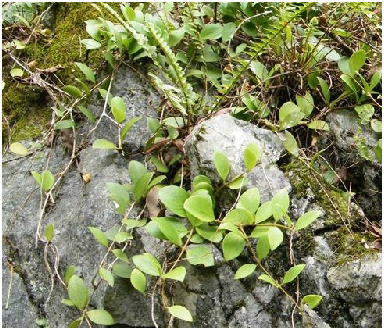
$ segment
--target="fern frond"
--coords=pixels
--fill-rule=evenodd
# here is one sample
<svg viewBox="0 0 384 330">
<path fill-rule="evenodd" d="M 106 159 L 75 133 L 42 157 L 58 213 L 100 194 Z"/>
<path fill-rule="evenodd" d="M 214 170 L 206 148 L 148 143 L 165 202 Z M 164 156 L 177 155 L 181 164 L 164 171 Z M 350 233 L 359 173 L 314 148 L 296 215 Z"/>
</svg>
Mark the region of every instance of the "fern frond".
<svg viewBox="0 0 384 330">
<path fill-rule="evenodd" d="M 256 42 L 249 46 L 253 53 L 253 54 L 238 70 L 236 75 L 229 86 L 225 90 L 219 98 L 213 111 L 217 111 L 221 104 L 226 98 L 229 93 L 235 88 L 236 84 L 240 79 L 243 74 L 248 70 L 251 63 L 254 60 L 267 48 L 269 44 L 274 42 L 275 38 L 283 31 L 286 25 L 295 20 L 299 17 L 307 10 L 315 4 L 312 1 L 307 3 L 303 3 L 295 4 L 297 8 L 290 10 L 284 11 L 284 25 L 283 23 L 283 19 L 276 20 L 271 26 L 269 26 L 263 30 L 263 35 L 260 40 L 261 41 Z"/>
</svg>

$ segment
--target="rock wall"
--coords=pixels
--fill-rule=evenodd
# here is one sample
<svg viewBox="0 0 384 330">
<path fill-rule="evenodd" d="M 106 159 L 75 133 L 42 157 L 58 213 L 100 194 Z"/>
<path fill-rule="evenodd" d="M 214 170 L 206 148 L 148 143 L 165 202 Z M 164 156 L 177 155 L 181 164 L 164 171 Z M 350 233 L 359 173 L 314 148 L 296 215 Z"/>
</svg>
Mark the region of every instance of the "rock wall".
<svg viewBox="0 0 384 330">
<path fill-rule="evenodd" d="M 257 271 L 243 280 L 233 280 L 234 274 L 240 265 L 239 261 L 225 262 L 219 245 L 210 245 L 216 261 L 213 267 L 192 266 L 186 260 L 187 275 L 183 283 L 175 282 L 165 288 L 168 301 L 187 306 L 194 318 L 193 324 L 175 320 L 171 324 L 162 306 L 162 295 L 157 292 L 152 303 L 150 296 L 137 292 L 127 279 L 116 278 L 113 288 L 103 283 L 92 297 L 91 307 L 107 309 L 113 316 L 117 327 L 154 327 L 154 319 L 160 327 L 174 326 L 181 327 L 292 327 L 292 306 L 289 300 L 274 287 L 257 279 L 261 272 Z M 51 291 L 51 279 L 44 261 L 44 248 L 40 243 L 36 248 L 35 239 L 40 207 L 40 192 L 30 170 L 41 171 L 47 166 L 56 176 L 70 159 L 61 146 L 51 149 L 44 149 L 44 158 L 27 157 L 11 161 L 12 155 L 5 155 L 3 166 L 3 259 L 3 301 L 3 327 L 34 327 L 45 322 L 49 327 L 66 327 L 78 316 L 75 310 L 63 305 L 60 300 L 67 298 L 67 292 L 57 280 Z M 381 254 L 373 251 L 338 264 L 340 257 L 328 238 L 337 228 L 327 227 L 328 210 L 317 202 L 315 194 L 309 189 L 305 197 L 292 196 L 291 215 L 297 217 L 310 208 L 322 209 L 324 225 L 313 229 L 308 238 L 314 248 L 298 251 L 298 261 L 307 264 L 300 281 L 300 294 L 321 294 L 324 301 L 313 311 L 308 309 L 302 317 L 295 315 L 294 320 L 296 327 L 379 327 L 381 323 Z M 78 274 L 89 284 L 107 250 L 94 239 L 87 227 L 92 226 L 106 231 L 121 221 L 110 198 L 105 184 L 109 182 L 130 183 L 127 168 L 128 160 L 116 151 L 98 150 L 88 147 L 81 151 L 79 158 L 82 170 L 92 175 L 92 181 L 84 185 L 75 167 L 70 170 L 43 218 L 42 226 L 52 222 L 55 227 L 54 243 L 57 247 L 59 259 L 58 270 L 62 277 L 69 265 L 75 265 Z M 212 157 L 215 150 L 223 150 L 231 161 L 232 175 L 243 169 L 242 161 L 243 149 L 252 140 L 265 150 L 261 162 L 249 175 L 248 187 L 257 186 L 262 193 L 262 202 L 270 199 L 276 191 L 284 187 L 291 192 L 297 178 L 283 171 L 275 164 L 284 151 L 278 137 L 271 132 L 223 114 L 205 121 L 195 127 L 185 146 L 190 163 L 192 176 L 204 173 L 217 183 Z M 123 97 L 127 105 L 127 120 L 136 115 L 156 116 L 156 108 L 160 101 L 158 96 L 131 70 L 124 68 L 116 78 L 112 93 Z M 143 229 L 139 229 L 126 252 L 128 256 L 144 252 L 152 253 L 162 262 L 177 252 L 170 245 L 151 236 Z M 127 138 L 127 142 L 133 149 L 142 147 L 149 135 L 145 120 L 141 120 Z M 267 266 L 279 273 L 288 266 L 287 243 L 273 253 Z M 116 135 L 109 123 L 103 121 L 89 139 L 106 138 L 113 140 Z M 95 102 L 90 108 L 96 116 L 101 114 L 103 104 Z M 223 195 L 222 201 L 225 208 L 233 202 L 231 195 Z M 53 254 L 48 252 L 49 265 L 54 265 Z M 85 125 L 80 129 L 86 132 L 90 127 Z M 248 257 L 245 253 L 241 258 L 245 262 Z M 294 294 L 295 286 L 287 288 Z"/>
</svg>

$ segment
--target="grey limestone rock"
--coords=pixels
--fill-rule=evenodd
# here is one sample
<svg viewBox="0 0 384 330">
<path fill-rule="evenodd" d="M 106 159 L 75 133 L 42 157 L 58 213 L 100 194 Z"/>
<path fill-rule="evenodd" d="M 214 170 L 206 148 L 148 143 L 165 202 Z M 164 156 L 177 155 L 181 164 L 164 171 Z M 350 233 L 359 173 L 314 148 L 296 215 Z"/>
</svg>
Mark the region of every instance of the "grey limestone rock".
<svg viewBox="0 0 384 330">
<path fill-rule="evenodd" d="M 288 192 L 291 190 L 290 184 L 282 171 L 277 167 L 276 162 L 285 150 L 279 138 L 270 131 L 237 119 L 227 114 L 223 114 L 205 121 L 197 125 L 193 130 L 186 142 L 185 147 L 186 152 L 189 158 L 192 177 L 201 174 L 208 175 L 216 186 L 220 183 L 220 179 L 215 169 L 213 158 L 214 152 L 217 150 L 224 152 L 228 158 L 231 165 L 231 169 L 228 181 L 237 175 L 245 171 L 244 158 L 244 151 L 248 144 L 252 142 L 256 143 L 263 151 L 260 164 L 259 164 L 247 174 L 248 181 L 245 188 L 258 187 L 261 194 L 261 201 L 264 202 L 272 198 L 279 189 L 286 188 Z M 230 192 L 225 192 L 230 196 Z"/>
</svg>

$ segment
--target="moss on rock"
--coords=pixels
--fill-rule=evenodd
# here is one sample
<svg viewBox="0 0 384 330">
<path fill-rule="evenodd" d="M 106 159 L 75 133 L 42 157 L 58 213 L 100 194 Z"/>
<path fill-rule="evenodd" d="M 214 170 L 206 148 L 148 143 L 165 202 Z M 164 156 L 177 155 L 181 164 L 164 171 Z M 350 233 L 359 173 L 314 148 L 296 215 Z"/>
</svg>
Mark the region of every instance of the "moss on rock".
<svg viewBox="0 0 384 330">
<path fill-rule="evenodd" d="M 76 85 L 75 77 L 82 77 L 82 73 L 74 65 L 75 60 L 84 63 L 96 71 L 105 61 L 101 51 L 91 51 L 86 62 L 85 47 L 80 43 L 81 39 L 87 38 L 85 20 L 98 18 L 99 12 L 89 3 L 74 3 L 68 2 L 55 4 L 54 11 L 53 30 L 50 37 L 37 34 L 23 50 L 19 51 L 17 56 L 25 62 L 36 61 L 36 68 L 45 69 L 60 65 L 64 68 L 55 72 L 55 76 L 51 74 L 47 79 L 60 87 L 67 84 Z M 50 117 L 47 103 L 49 102 L 46 91 L 37 86 L 24 84 L 13 81 L 9 76 L 3 76 L 5 86 L 2 97 L 3 113 L 10 127 L 15 127 L 10 140 L 17 141 L 38 137 L 46 129 L 45 125 L 49 122 Z M 2 135 L 4 142 L 8 140 L 9 131 L 3 117 Z"/>
<path fill-rule="evenodd" d="M 324 226 L 323 231 L 326 239 L 336 256 L 338 262 L 341 262 L 358 258 L 365 254 L 373 251 L 366 248 L 364 243 L 373 238 L 361 232 L 365 219 L 364 215 L 356 205 L 352 204 L 345 197 L 345 192 L 342 191 L 329 184 L 317 173 L 301 161 L 298 160 L 286 165 L 283 170 L 287 173 L 293 189 L 292 193 L 298 198 L 306 198 L 309 190 L 314 194 L 315 203 L 321 207 L 325 212 Z M 309 249 L 308 254 L 313 252 L 315 241 L 308 236 L 308 232 L 304 231 L 305 237 L 304 242 L 311 242 L 305 246 Z"/>
</svg>

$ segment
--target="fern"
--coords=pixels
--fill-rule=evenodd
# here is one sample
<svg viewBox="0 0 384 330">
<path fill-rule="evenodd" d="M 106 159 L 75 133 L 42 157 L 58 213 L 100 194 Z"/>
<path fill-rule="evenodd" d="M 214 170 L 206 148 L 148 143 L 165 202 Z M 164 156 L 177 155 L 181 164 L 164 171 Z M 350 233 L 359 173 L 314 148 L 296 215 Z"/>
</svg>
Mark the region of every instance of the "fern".
<svg viewBox="0 0 384 330">
<path fill-rule="evenodd" d="M 247 61 L 240 62 L 241 66 L 237 72 L 234 78 L 231 82 L 223 92 L 215 106 L 213 111 L 215 112 L 220 106 L 223 101 L 227 99 L 227 95 L 234 89 L 237 83 L 245 72 L 249 69 L 251 62 L 257 58 L 268 46 L 269 44 L 273 43 L 275 39 L 284 29 L 286 25 L 298 18 L 314 4 L 312 1 L 307 3 L 295 3 L 296 8 L 294 10 L 291 6 L 291 11 L 288 10 L 288 7 L 284 12 L 284 17 L 280 17 L 278 20 L 274 21 L 272 25 L 268 27 L 263 30 L 264 35 L 258 42 L 254 42 L 249 45 L 249 49 L 251 49 L 253 54 Z"/>
</svg>

